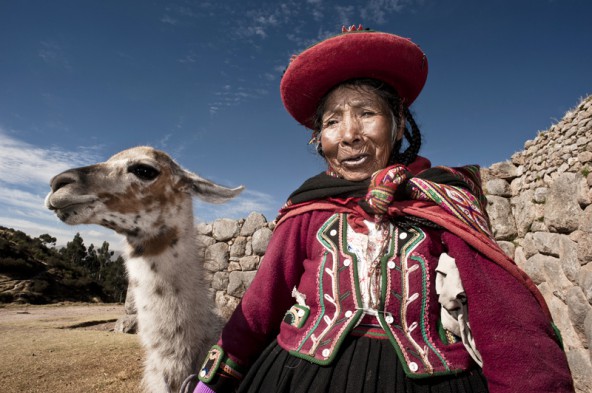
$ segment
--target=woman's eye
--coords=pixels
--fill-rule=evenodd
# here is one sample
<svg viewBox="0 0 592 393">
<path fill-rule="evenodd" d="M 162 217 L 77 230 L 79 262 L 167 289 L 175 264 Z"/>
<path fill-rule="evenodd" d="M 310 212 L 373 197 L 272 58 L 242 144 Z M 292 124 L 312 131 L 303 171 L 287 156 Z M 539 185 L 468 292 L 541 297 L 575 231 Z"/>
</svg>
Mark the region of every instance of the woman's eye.
<svg viewBox="0 0 592 393">
<path fill-rule="evenodd" d="M 338 121 L 334 119 L 328 119 L 330 120 L 326 120 L 323 124 L 323 128 L 326 128 L 334 125 L 338 123 Z"/>
<path fill-rule="evenodd" d="M 128 172 L 133 174 L 140 179 L 145 181 L 149 181 L 155 179 L 159 175 L 159 171 L 151 166 L 144 164 L 136 164 L 128 168 Z"/>
<path fill-rule="evenodd" d="M 363 111 L 362 114 L 363 117 L 369 117 L 375 115 L 376 113 L 372 111 Z"/>
</svg>

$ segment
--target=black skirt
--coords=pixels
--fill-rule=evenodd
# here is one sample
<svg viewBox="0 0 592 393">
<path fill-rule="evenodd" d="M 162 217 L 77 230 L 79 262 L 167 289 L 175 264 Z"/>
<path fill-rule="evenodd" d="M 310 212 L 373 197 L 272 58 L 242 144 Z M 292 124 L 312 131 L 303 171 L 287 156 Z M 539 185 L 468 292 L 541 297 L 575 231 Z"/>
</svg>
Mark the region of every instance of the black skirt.
<svg viewBox="0 0 592 393">
<path fill-rule="evenodd" d="M 341 353 L 330 366 L 321 366 L 293 356 L 283 349 L 274 341 L 261 355 L 252 367 L 239 388 L 238 393 L 383 393 L 463 393 L 488 392 L 486 381 L 480 369 L 451 376 L 417 379 L 412 379 L 407 377 L 392 345 L 388 340 L 349 336 L 340 348 Z"/>
</svg>

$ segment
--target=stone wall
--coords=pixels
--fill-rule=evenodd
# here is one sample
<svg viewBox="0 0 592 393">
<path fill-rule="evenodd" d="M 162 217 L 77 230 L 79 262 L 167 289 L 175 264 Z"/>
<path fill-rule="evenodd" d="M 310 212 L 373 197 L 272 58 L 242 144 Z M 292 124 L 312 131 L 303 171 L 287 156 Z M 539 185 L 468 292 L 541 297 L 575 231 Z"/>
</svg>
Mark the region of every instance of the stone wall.
<svg viewBox="0 0 592 393">
<path fill-rule="evenodd" d="M 237 220 L 221 219 L 205 224 L 198 224 L 197 228 L 198 234 L 198 242 L 203 245 L 206 277 L 210 281 L 216 304 L 223 317 L 228 318 L 239 302 L 254 276 L 266 249 L 274 226 L 273 223 L 269 223 L 261 213 L 252 213 L 245 219 Z"/>
<path fill-rule="evenodd" d="M 524 150 L 513 155 L 510 160 L 498 163 L 481 170 L 488 201 L 487 210 L 490 216 L 495 236 L 501 246 L 534 281 L 542 292 L 551 310 L 555 322 L 561 330 L 568 359 L 579 392 L 592 392 L 591 354 L 592 326 L 592 218 L 592 96 L 585 99 L 559 122 L 525 143 Z"/>
</svg>

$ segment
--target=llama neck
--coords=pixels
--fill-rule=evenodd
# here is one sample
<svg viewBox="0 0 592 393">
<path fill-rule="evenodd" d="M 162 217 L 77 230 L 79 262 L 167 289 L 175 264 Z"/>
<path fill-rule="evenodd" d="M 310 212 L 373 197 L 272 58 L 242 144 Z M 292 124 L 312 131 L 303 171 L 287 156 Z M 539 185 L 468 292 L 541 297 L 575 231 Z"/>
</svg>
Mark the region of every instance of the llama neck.
<svg viewBox="0 0 592 393">
<path fill-rule="evenodd" d="M 142 237 L 132 236 L 127 236 L 128 248 L 127 253 L 128 269 L 131 277 L 136 276 L 141 279 L 154 275 L 158 276 L 161 280 L 172 281 L 185 274 L 193 274 L 188 272 L 200 271 L 200 269 L 191 268 L 189 265 L 194 263 L 198 252 L 196 241 L 192 208 L 184 206 L 179 213 L 174 216 L 179 219 L 174 222 L 169 221 L 150 233 L 145 233 Z"/>
</svg>

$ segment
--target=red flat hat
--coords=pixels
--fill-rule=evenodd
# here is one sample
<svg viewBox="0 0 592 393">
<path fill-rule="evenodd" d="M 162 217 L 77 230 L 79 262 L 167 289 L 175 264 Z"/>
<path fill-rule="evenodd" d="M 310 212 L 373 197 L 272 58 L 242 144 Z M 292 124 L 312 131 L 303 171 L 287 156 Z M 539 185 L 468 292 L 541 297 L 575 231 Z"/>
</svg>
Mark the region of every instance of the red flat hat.
<svg viewBox="0 0 592 393">
<path fill-rule="evenodd" d="M 385 82 L 394 88 L 408 108 L 419 94 L 426 81 L 428 69 L 427 58 L 420 48 L 410 40 L 393 34 L 351 28 L 341 34 L 322 41 L 307 49 L 292 59 L 281 81 L 280 90 L 283 103 L 290 114 L 300 123 L 309 129 L 313 129 L 313 119 L 321 98 L 332 88 L 338 84 L 347 80 L 357 78 L 373 78 Z"/>
</svg>

